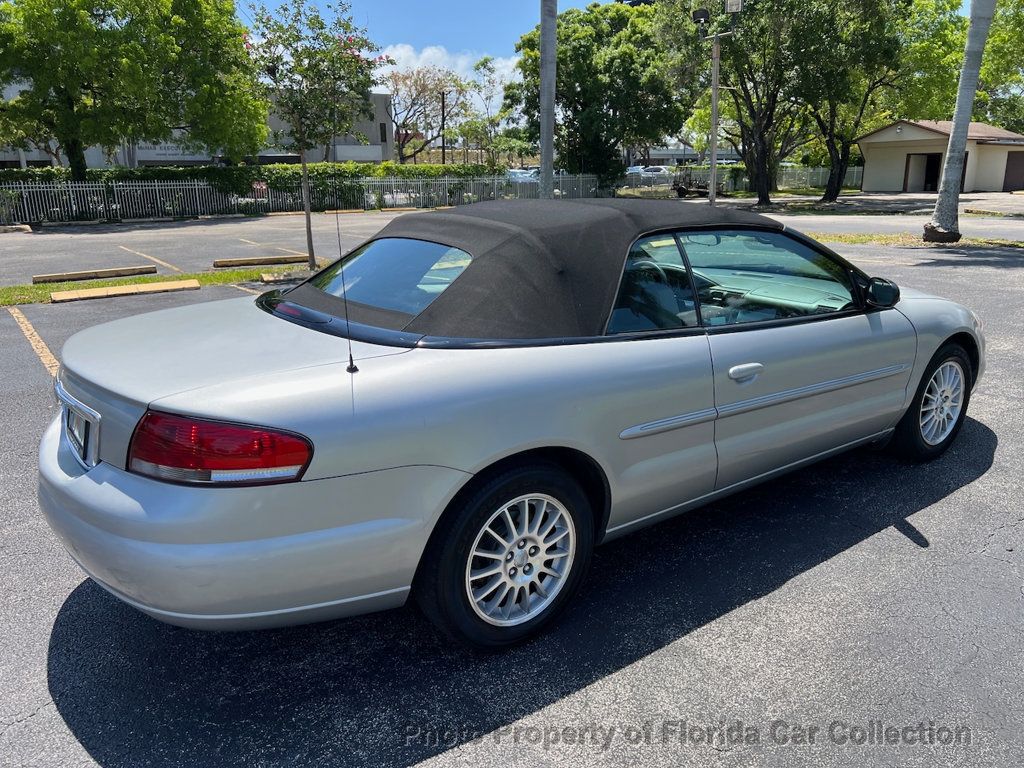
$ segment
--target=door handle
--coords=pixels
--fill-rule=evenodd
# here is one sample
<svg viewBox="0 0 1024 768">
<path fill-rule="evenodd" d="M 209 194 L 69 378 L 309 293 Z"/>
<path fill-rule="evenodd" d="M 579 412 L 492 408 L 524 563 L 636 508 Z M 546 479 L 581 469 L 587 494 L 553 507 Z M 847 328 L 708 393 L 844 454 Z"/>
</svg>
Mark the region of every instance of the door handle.
<svg viewBox="0 0 1024 768">
<path fill-rule="evenodd" d="M 754 378 L 764 370 L 764 365 L 759 363 L 748 363 L 731 367 L 728 371 L 728 377 L 738 382 L 742 382 L 750 380 Z"/>
</svg>

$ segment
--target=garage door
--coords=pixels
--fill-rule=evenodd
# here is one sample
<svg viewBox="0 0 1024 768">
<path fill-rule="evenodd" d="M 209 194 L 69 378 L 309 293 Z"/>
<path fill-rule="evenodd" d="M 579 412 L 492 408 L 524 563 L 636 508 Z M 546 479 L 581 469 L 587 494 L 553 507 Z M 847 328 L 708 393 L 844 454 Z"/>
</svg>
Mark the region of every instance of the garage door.
<svg viewBox="0 0 1024 768">
<path fill-rule="evenodd" d="M 1006 169 L 1003 190 L 1004 192 L 1024 190 L 1024 151 L 1008 152 Z"/>
</svg>

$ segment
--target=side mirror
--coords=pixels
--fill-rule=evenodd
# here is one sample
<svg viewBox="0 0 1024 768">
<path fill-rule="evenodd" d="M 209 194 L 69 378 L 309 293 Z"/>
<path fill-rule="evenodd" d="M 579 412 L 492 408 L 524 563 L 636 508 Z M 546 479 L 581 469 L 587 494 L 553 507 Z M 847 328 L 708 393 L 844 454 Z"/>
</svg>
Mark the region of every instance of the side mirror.
<svg viewBox="0 0 1024 768">
<path fill-rule="evenodd" d="M 868 304 L 875 307 L 886 308 L 894 306 L 900 299 L 900 291 L 897 285 L 891 281 L 883 278 L 873 277 L 869 282 L 866 291 L 866 299 Z"/>
</svg>

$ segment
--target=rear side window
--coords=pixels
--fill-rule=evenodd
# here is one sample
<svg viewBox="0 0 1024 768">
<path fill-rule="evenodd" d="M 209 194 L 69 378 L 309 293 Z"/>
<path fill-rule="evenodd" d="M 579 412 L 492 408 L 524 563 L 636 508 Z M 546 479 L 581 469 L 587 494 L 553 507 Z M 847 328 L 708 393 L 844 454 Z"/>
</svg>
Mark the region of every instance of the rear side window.
<svg viewBox="0 0 1024 768">
<path fill-rule="evenodd" d="M 418 315 L 462 273 L 471 260 L 470 255 L 462 250 L 437 243 L 405 238 L 385 238 L 370 242 L 314 277 L 309 283 L 325 293 L 341 299 L 345 293 L 348 301 L 384 310 L 397 312 L 412 316 Z"/>
<path fill-rule="evenodd" d="M 663 234 L 639 239 L 632 247 L 627 257 L 618 295 L 607 329 L 607 334 L 615 334 L 678 329 L 697 326 L 697 315 L 691 277 L 672 234 Z"/>
</svg>

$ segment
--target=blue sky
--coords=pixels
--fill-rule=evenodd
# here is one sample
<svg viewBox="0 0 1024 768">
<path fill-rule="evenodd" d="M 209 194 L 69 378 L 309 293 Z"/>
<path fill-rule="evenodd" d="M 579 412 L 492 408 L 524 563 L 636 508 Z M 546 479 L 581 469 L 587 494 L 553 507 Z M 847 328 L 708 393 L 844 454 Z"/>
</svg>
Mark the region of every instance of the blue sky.
<svg viewBox="0 0 1024 768">
<path fill-rule="evenodd" d="M 440 46 L 453 53 L 463 52 L 488 53 L 496 57 L 513 56 L 515 43 L 521 35 L 534 27 L 539 21 L 540 0 L 436 0 L 432 2 L 420 0 L 351 0 L 352 12 L 356 22 L 368 29 L 371 37 L 383 46 L 405 44 L 420 50 L 430 46 Z M 594 0 L 559 0 L 559 11 L 572 7 L 584 7 Z"/>
<path fill-rule="evenodd" d="M 469 75 L 473 63 L 486 53 L 496 58 L 499 71 L 510 75 L 514 62 L 514 45 L 521 35 L 534 27 L 539 21 L 540 0 L 374 0 L 350 0 L 354 21 L 368 30 L 370 36 L 403 68 L 429 64 L 451 68 L 465 75 Z M 559 11 L 572 7 L 584 7 L 594 0 L 558 0 Z M 964 14 L 969 11 L 969 0 L 963 0 Z"/>
</svg>

